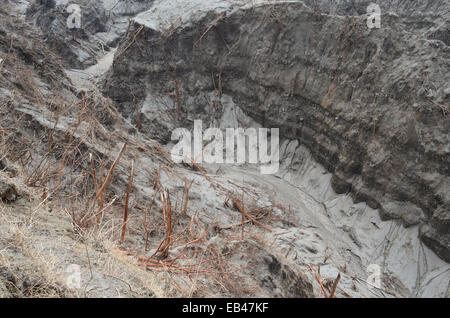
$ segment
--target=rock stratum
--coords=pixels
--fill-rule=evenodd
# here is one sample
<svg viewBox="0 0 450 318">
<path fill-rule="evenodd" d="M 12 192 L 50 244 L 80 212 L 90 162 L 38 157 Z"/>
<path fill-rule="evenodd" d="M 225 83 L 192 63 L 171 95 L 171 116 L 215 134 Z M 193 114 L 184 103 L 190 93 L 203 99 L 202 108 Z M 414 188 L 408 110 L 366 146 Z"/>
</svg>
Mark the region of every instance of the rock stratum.
<svg viewBox="0 0 450 318">
<path fill-rule="evenodd" d="M 407 227 L 420 225 L 420 238 L 443 259 L 450 262 L 450 178 L 449 108 L 450 90 L 448 31 L 449 5 L 447 1 L 387 1 L 382 3 L 381 28 L 368 29 L 365 11 L 369 1 L 307 1 L 303 2 L 281 1 L 277 2 L 209 1 L 207 5 L 200 1 L 155 1 L 153 8 L 135 17 L 126 38 L 121 44 L 105 84 L 104 92 L 116 102 L 121 113 L 135 121 L 141 114 L 140 131 L 167 143 L 174 127 L 189 127 L 196 118 L 214 123 L 221 120 L 229 105 L 223 102 L 226 96 L 250 118 L 263 127 L 279 127 L 282 138 L 296 140 L 309 149 L 316 160 L 332 173 L 332 187 L 338 193 L 351 193 L 355 202 L 366 202 L 371 208 L 378 209 L 383 220 L 398 219 Z M 181 116 L 177 116 L 176 108 L 180 108 Z"/>
</svg>

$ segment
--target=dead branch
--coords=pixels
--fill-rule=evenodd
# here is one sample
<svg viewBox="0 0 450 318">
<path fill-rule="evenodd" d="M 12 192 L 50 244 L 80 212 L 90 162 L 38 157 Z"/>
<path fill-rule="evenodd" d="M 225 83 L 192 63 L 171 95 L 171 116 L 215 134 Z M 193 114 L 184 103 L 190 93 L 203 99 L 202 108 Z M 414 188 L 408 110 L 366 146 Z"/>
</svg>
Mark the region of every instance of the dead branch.
<svg viewBox="0 0 450 318">
<path fill-rule="evenodd" d="M 329 297 L 332 298 L 333 298 L 335 293 L 336 289 L 341 277 L 340 273 L 338 273 L 338 275 L 335 280 Z"/>
<path fill-rule="evenodd" d="M 117 60 L 131 47 L 133 43 L 137 43 L 136 41 L 137 37 L 141 32 L 144 28 L 144 27 L 142 24 L 135 32 L 133 38 L 129 44 L 117 55 L 116 60 Z"/>
<path fill-rule="evenodd" d="M 124 242 L 127 225 L 128 217 L 128 209 L 129 197 L 132 186 L 133 181 L 134 169 L 134 161 L 132 161 L 130 174 L 129 181 L 127 189 L 125 202 L 124 209 L 124 214 L 122 226 L 122 231 L 121 235 L 120 244 L 123 244 Z"/>
<path fill-rule="evenodd" d="M 147 220 L 147 216 L 151 211 L 152 208 L 155 201 L 157 191 L 154 191 L 153 197 L 149 207 L 146 211 L 144 215 L 143 228 L 144 226 L 145 236 L 145 244 L 144 251 L 145 253 L 148 249 L 148 243 L 150 234 L 150 230 L 148 229 Z M 147 212 L 148 210 L 148 214 Z"/>
<path fill-rule="evenodd" d="M 272 230 L 260 222 L 258 221 L 246 212 L 242 205 L 240 203 L 238 199 L 234 198 L 232 199 L 234 207 L 236 208 L 244 215 L 255 224 L 256 224 L 262 227 L 266 230 L 270 232 L 272 232 Z"/>
<path fill-rule="evenodd" d="M 432 104 L 439 108 L 442 112 L 445 117 L 448 113 L 449 115 L 449 107 L 445 105 L 437 103 L 431 99 L 429 99 Z"/>
<path fill-rule="evenodd" d="M 84 220 L 89 216 L 94 207 L 96 202 L 99 200 L 110 181 L 115 168 L 120 160 L 126 148 L 126 143 L 124 143 L 119 153 L 110 168 L 107 176 L 101 187 L 92 201 L 91 205 L 88 211 L 89 211 L 80 221 L 81 224 L 83 224 Z"/>
<path fill-rule="evenodd" d="M 166 231 L 165 236 L 154 253 L 148 258 L 145 260 L 148 262 L 152 261 L 153 257 L 159 253 L 159 260 L 164 259 L 168 256 L 168 252 L 170 248 L 172 232 L 173 228 L 172 217 L 172 210 L 169 191 L 163 190 L 160 194 L 161 203 L 162 205 L 163 215 L 166 222 Z"/>
<path fill-rule="evenodd" d="M 201 42 L 204 37 L 213 27 L 217 26 L 222 19 L 226 16 L 226 12 L 222 12 L 218 18 L 206 29 L 199 39 L 195 42 L 193 47 L 195 48 Z"/>
<path fill-rule="evenodd" d="M 185 214 L 187 211 L 188 204 L 189 198 L 189 192 L 193 182 L 193 179 L 188 186 L 188 180 L 186 178 L 185 180 L 185 184 L 183 196 L 183 207 L 182 214 Z"/>
<path fill-rule="evenodd" d="M 324 287 L 322 282 L 319 276 L 315 270 L 314 269 L 312 265 L 310 263 L 309 267 L 312 272 L 322 291 L 325 297 L 325 298 L 329 298 L 328 293 L 326 291 L 325 287 Z"/>
<path fill-rule="evenodd" d="M 93 180 L 94 181 L 95 193 L 99 192 L 98 191 L 98 186 L 96 173 L 94 164 L 93 160 L 93 156 L 91 152 L 89 155 L 91 167 Z"/>
<path fill-rule="evenodd" d="M 110 181 L 115 168 L 120 160 L 126 147 L 126 143 L 125 142 L 115 160 L 111 166 L 107 175 L 106 179 L 97 194 L 94 200 L 94 204 L 96 200 L 97 201 L 102 194 L 106 187 Z"/>
</svg>

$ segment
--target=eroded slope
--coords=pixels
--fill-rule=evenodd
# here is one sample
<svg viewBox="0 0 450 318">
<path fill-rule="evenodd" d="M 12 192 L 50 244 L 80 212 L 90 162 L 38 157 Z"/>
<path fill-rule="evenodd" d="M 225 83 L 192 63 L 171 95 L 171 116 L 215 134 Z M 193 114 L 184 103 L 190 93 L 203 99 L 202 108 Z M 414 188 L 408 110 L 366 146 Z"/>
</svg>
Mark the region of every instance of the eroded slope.
<svg viewBox="0 0 450 318">
<path fill-rule="evenodd" d="M 184 11 L 168 10 L 168 2 L 158 1 L 151 10 L 138 16 L 132 29 L 118 51 L 105 91 L 119 104 L 118 109 L 132 120 L 138 118 L 135 103 L 143 114 L 141 131 L 167 142 L 174 127 L 189 126 L 194 119 L 203 119 L 207 122 L 219 121 L 227 106 L 222 105 L 219 97 L 226 95 L 251 118 L 264 127 L 280 127 L 283 137 L 298 140 L 310 149 L 317 160 L 333 173 L 332 186 L 339 193 L 350 192 L 356 202 L 366 202 L 373 208 L 379 209 L 383 219 L 401 219 L 405 226 L 421 225 L 421 238 L 442 258 L 449 261 L 449 140 L 448 136 L 449 126 L 449 48 L 445 43 L 415 31 L 420 29 L 409 23 L 410 19 L 383 11 L 382 29 L 367 29 L 365 16 L 346 16 L 322 14 L 298 2 L 262 3 L 253 5 L 238 1 L 219 1 L 209 9 L 192 0 Z M 441 1 L 432 6 L 416 7 L 422 15 L 442 12 L 444 21 L 447 10 L 435 12 L 433 7 L 447 8 L 448 4 Z M 179 104 L 182 110 L 181 120 L 175 109 Z"/>
</svg>

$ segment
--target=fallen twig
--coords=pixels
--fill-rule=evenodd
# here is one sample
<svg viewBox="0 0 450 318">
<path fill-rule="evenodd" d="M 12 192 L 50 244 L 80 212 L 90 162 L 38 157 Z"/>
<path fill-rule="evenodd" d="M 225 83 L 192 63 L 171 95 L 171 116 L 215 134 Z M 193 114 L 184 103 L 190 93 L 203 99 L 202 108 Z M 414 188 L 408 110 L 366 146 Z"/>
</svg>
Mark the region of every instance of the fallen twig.
<svg viewBox="0 0 450 318">
<path fill-rule="evenodd" d="M 260 222 L 258 221 L 246 212 L 245 210 L 236 198 L 233 198 L 232 200 L 235 207 L 244 215 L 255 224 L 259 225 L 269 232 L 272 232 L 272 230 Z"/>
</svg>

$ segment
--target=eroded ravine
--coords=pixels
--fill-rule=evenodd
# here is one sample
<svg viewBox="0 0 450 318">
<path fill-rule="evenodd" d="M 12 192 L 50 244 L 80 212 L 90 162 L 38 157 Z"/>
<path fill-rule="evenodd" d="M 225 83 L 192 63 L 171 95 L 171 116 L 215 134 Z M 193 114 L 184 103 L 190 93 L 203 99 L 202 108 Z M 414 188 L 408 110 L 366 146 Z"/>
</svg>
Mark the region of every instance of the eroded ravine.
<svg viewBox="0 0 450 318">
<path fill-rule="evenodd" d="M 205 165 L 212 179 L 221 184 L 238 184 L 250 192 L 259 193 L 258 199 L 268 203 L 281 204 L 288 208 L 290 226 L 285 224 L 273 229 L 275 233 L 264 238 L 277 250 L 298 264 L 307 272 L 310 264 L 320 264 L 322 276 L 331 279 L 341 272 L 342 278 L 341 282 L 342 288 L 355 296 L 372 297 L 400 296 L 409 297 L 441 297 L 447 295 L 449 286 L 447 278 L 450 274 L 450 266 L 422 243 L 419 238 L 418 225 L 406 229 L 400 221 L 382 221 L 377 210 L 371 208 L 365 203 L 354 203 L 350 195 L 339 195 L 333 191 L 331 181 L 332 175 L 314 159 L 310 152 L 296 141 L 286 139 L 281 145 L 281 170 L 275 175 L 261 175 L 259 169 L 253 166 Z M 206 206 L 221 205 L 221 197 L 211 189 L 209 181 L 200 175 L 192 176 L 188 170 L 180 170 L 189 178 L 194 178 L 198 183 L 198 188 L 194 185 L 192 191 L 202 193 L 202 197 L 207 197 L 211 199 L 195 201 L 194 206 L 200 209 Z M 246 118 L 242 111 L 234 105 L 228 105 L 234 110 L 226 113 L 218 123 L 224 127 L 238 126 L 238 121 L 254 122 L 251 118 Z M 87 79 L 97 81 L 99 76 L 104 76 L 107 69 L 107 62 L 112 63 L 112 59 L 104 58 L 99 66 L 93 66 L 83 72 L 90 76 L 80 83 L 80 89 L 84 89 Z M 370 265 L 379 266 L 383 276 L 383 287 L 379 290 L 369 285 L 367 278 L 370 274 Z M 76 70 L 71 72 L 73 82 L 80 81 Z M 217 224 L 225 226 L 234 222 L 229 219 L 225 219 Z M 144 184 L 139 184 L 144 192 L 152 193 Z M 166 150 L 170 152 L 172 145 L 168 145 Z"/>
<path fill-rule="evenodd" d="M 434 147 L 446 141 L 447 117 L 430 109 L 429 99 L 422 96 L 415 75 L 419 72 L 429 73 L 436 88 L 436 98 L 448 99 L 445 70 L 430 65 L 428 70 L 418 68 L 411 60 L 414 52 L 420 51 L 444 59 L 448 54 L 448 47 L 438 40 L 430 50 L 431 40 L 417 36 L 409 47 L 403 41 L 411 42 L 411 33 L 404 29 L 403 21 L 393 15 L 386 15 L 384 33 L 366 29 L 365 18 L 319 15 L 301 3 L 285 2 L 274 4 L 259 3 L 246 5 L 231 1 L 212 1 L 207 6 L 195 1 L 190 2 L 189 10 L 176 10 L 185 7 L 185 3 L 157 1 L 153 9 L 136 17 L 134 31 L 139 30 L 139 45 L 129 45 L 134 40 L 132 31 L 107 79 L 105 92 L 122 106 L 120 111 L 133 121 L 136 114 L 123 90 L 133 91 L 142 108 L 143 122 L 142 131 L 166 143 L 175 127 L 191 127 L 194 120 L 200 119 L 222 128 L 235 121 L 221 114 L 231 107 L 238 109 L 240 123 L 247 115 L 252 123 L 265 127 L 280 127 L 283 138 L 296 139 L 311 150 L 313 159 L 306 155 L 311 162 L 318 161 L 325 166 L 309 174 L 284 172 L 288 181 L 254 175 L 242 170 L 237 173 L 245 184 L 251 180 L 273 191 L 283 204 L 298 207 L 298 216 L 323 231 L 324 242 L 322 252 L 329 246 L 336 256 L 335 268 L 346 265 L 363 278 L 369 264 L 379 264 L 388 276 L 386 283 L 402 295 L 446 295 L 448 288 L 448 265 L 425 246 L 418 236 L 443 259 L 447 259 L 448 232 L 445 213 L 448 209 L 448 157 L 444 148 Z M 183 120 L 173 119 L 167 110 L 176 107 L 176 100 L 164 97 L 173 90 L 182 97 Z M 305 151 L 301 148 L 290 159 L 301 163 L 294 171 L 305 169 Z M 429 129 L 438 129 L 443 134 L 432 140 L 427 138 Z M 420 110 L 408 110 L 407 103 L 419 105 Z M 422 120 L 431 110 L 433 122 Z M 433 171 L 435 179 L 431 185 L 427 175 Z M 405 165 L 405 161 L 414 160 L 417 166 Z M 307 196 L 294 187 L 301 184 Z M 222 112 L 212 107 L 217 104 L 222 106 Z M 316 260 L 327 256 L 317 253 Z M 129 73 L 136 75 L 130 82 Z M 338 195 L 331 189 L 348 195 Z M 288 172 L 291 164 L 284 164 Z M 391 72 L 385 73 L 388 64 Z"/>
<path fill-rule="evenodd" d="M 446 66 L 440 66 L 449 54 L 440 31 L 442 15 L 436 17 L 436 30 L 425 34 L 416 27 L 406 30 L 403 19 L 389 13 L 384 21 L 390 26 L 381 32 L 364 30 L 365 17 L 354 17 L 365 4 L 364 0 L 348 12 L 347 2 L 330 9 L 327 3 L 318 1 L 323 14 L 294 1 L 269 4 L 259 1 L 243 5 L 242 1 L 182 1 L 155 1 L 152 8 L 131 21 L 127 35 L 124 27 L 128 13 L 118 16 L 119 26 L 115 32 L 102 34 L 102 39 L 110 38 L 109 49 L 96 48 L 96 57 L 83 59 L 85 53 L 68 57 L 66 71 L 76 92 L 71 101 L 91 95 L 97 104 L 105 97 L 111 97 L 118 112 L 115 119 L 103 122 L 99 133 L 84 121 L 74 135 L 97 158 L 114 158 L 124 142 L 131 145 L 118 165 L 117 173 L 110 187 L 109 199 L 117 203 L 105 218 L 105 229 L 121 218 L 123 190 L 127 184 L 129 167 L 134 161 L 135 173 L 130 210 L 130 231 L 120 253 L 129 252 L 115 274 L 131 282 L 135 277 L 153 278 L 148 272 L 134 277 L 123 265 L 132 267 L 138 256 L 152 257 L 165 230 L 152 231 L 149 249 L 142 237 L 142 219 L 150 202 L 164 193 L 171 193 L 178 230 L 198 227 L 199 244 L 192 245 L 193 259 L 184 259 L 184 242 L 174 241 L 167 254 L 181 262 L 202 263 L 208 251 L 217 251 L 230 274 L 239 269 L 230 286 L 227 281 L 197 273 L 189 277 L 158 276 L 151 289 L 164 296 L 164 284 L 187 287 L 169 295 L 196 296 L 234 296 L 309 297 L 322 295 L 312 268 L 324 279 L 334 280 L 340 272 L 339 297 L 447 297 L 449 292 L 450 266 L 445 262 L 448 245 L 448 173 L 446 169 L 448 149 L 447 120 L 425 95 L 433 87 L 432 101 L 445 104 L 448 99 Z M 174 144 L 169 142 L 171 133 L 177 127 L 192 128 L 193 121 L 198 120 L 221 129 L 243 127 L 279 127 L 281 131 L 280 152 L 280 170 L 274 175 L 261 175 L 257 165 L 177 165 L 167 156 Z M 50 112 L 26 101 L 14 109 L 32 119 L 34 129 L 66 132 L 77 120 L 67 115 L 54 120 Z M 111 295 L 130 292 L 124 283 L 94 268 L 95 277 L 83 276 L 86 289 L 91 284 L 93 293 Z M 242 214 L 229 202 L 231 193 L 240 199 L 245 209 L 261 211 L 261 224 L 240 226 Z M 65 246 L 55 248 L 43 234 L 36 242 L 70 262 L 80 261 L 87 246 L 64 253 Z M 374 267 L 380 267 L 381 286 L 377 289 L 366 282 Z M 157 199 L 150 213 L 155 223 L 162 222 L 162 202 Z M 51 240 L 57 242 L 59 223 L 50 212 L 44 212 L 52 225 Z M 188 182 L 192 182 L 187 209 L 182 213 L 179 207 Z M 91 251 L 102 261 L 105 256 L 95 239 Z M 96 47 L 98 38 L 88 36 L 87 48 Z M 426 66 L 420 65 L 419 55 L 435 60 Z M 138 3 L 134 11 L 147 10 L 146 3 Z M 420 73 L 429 73 L 426 81 L 419 83 Z M 181 117 L 177 113 L 177 94 L 181 102 Z M 425 14 L 437 8 L 424 6 Z M 50 93 L 44 84 L 41 88 L 44 95 Z M 69 45 L 78 52 L 77 41 Z M 64 237 L 61 241 L 79 244 Z M 76 179 L 78 171 L 67 179 Z M 103 1 L 111 8 L 114 2 Z"/>
</svg>

